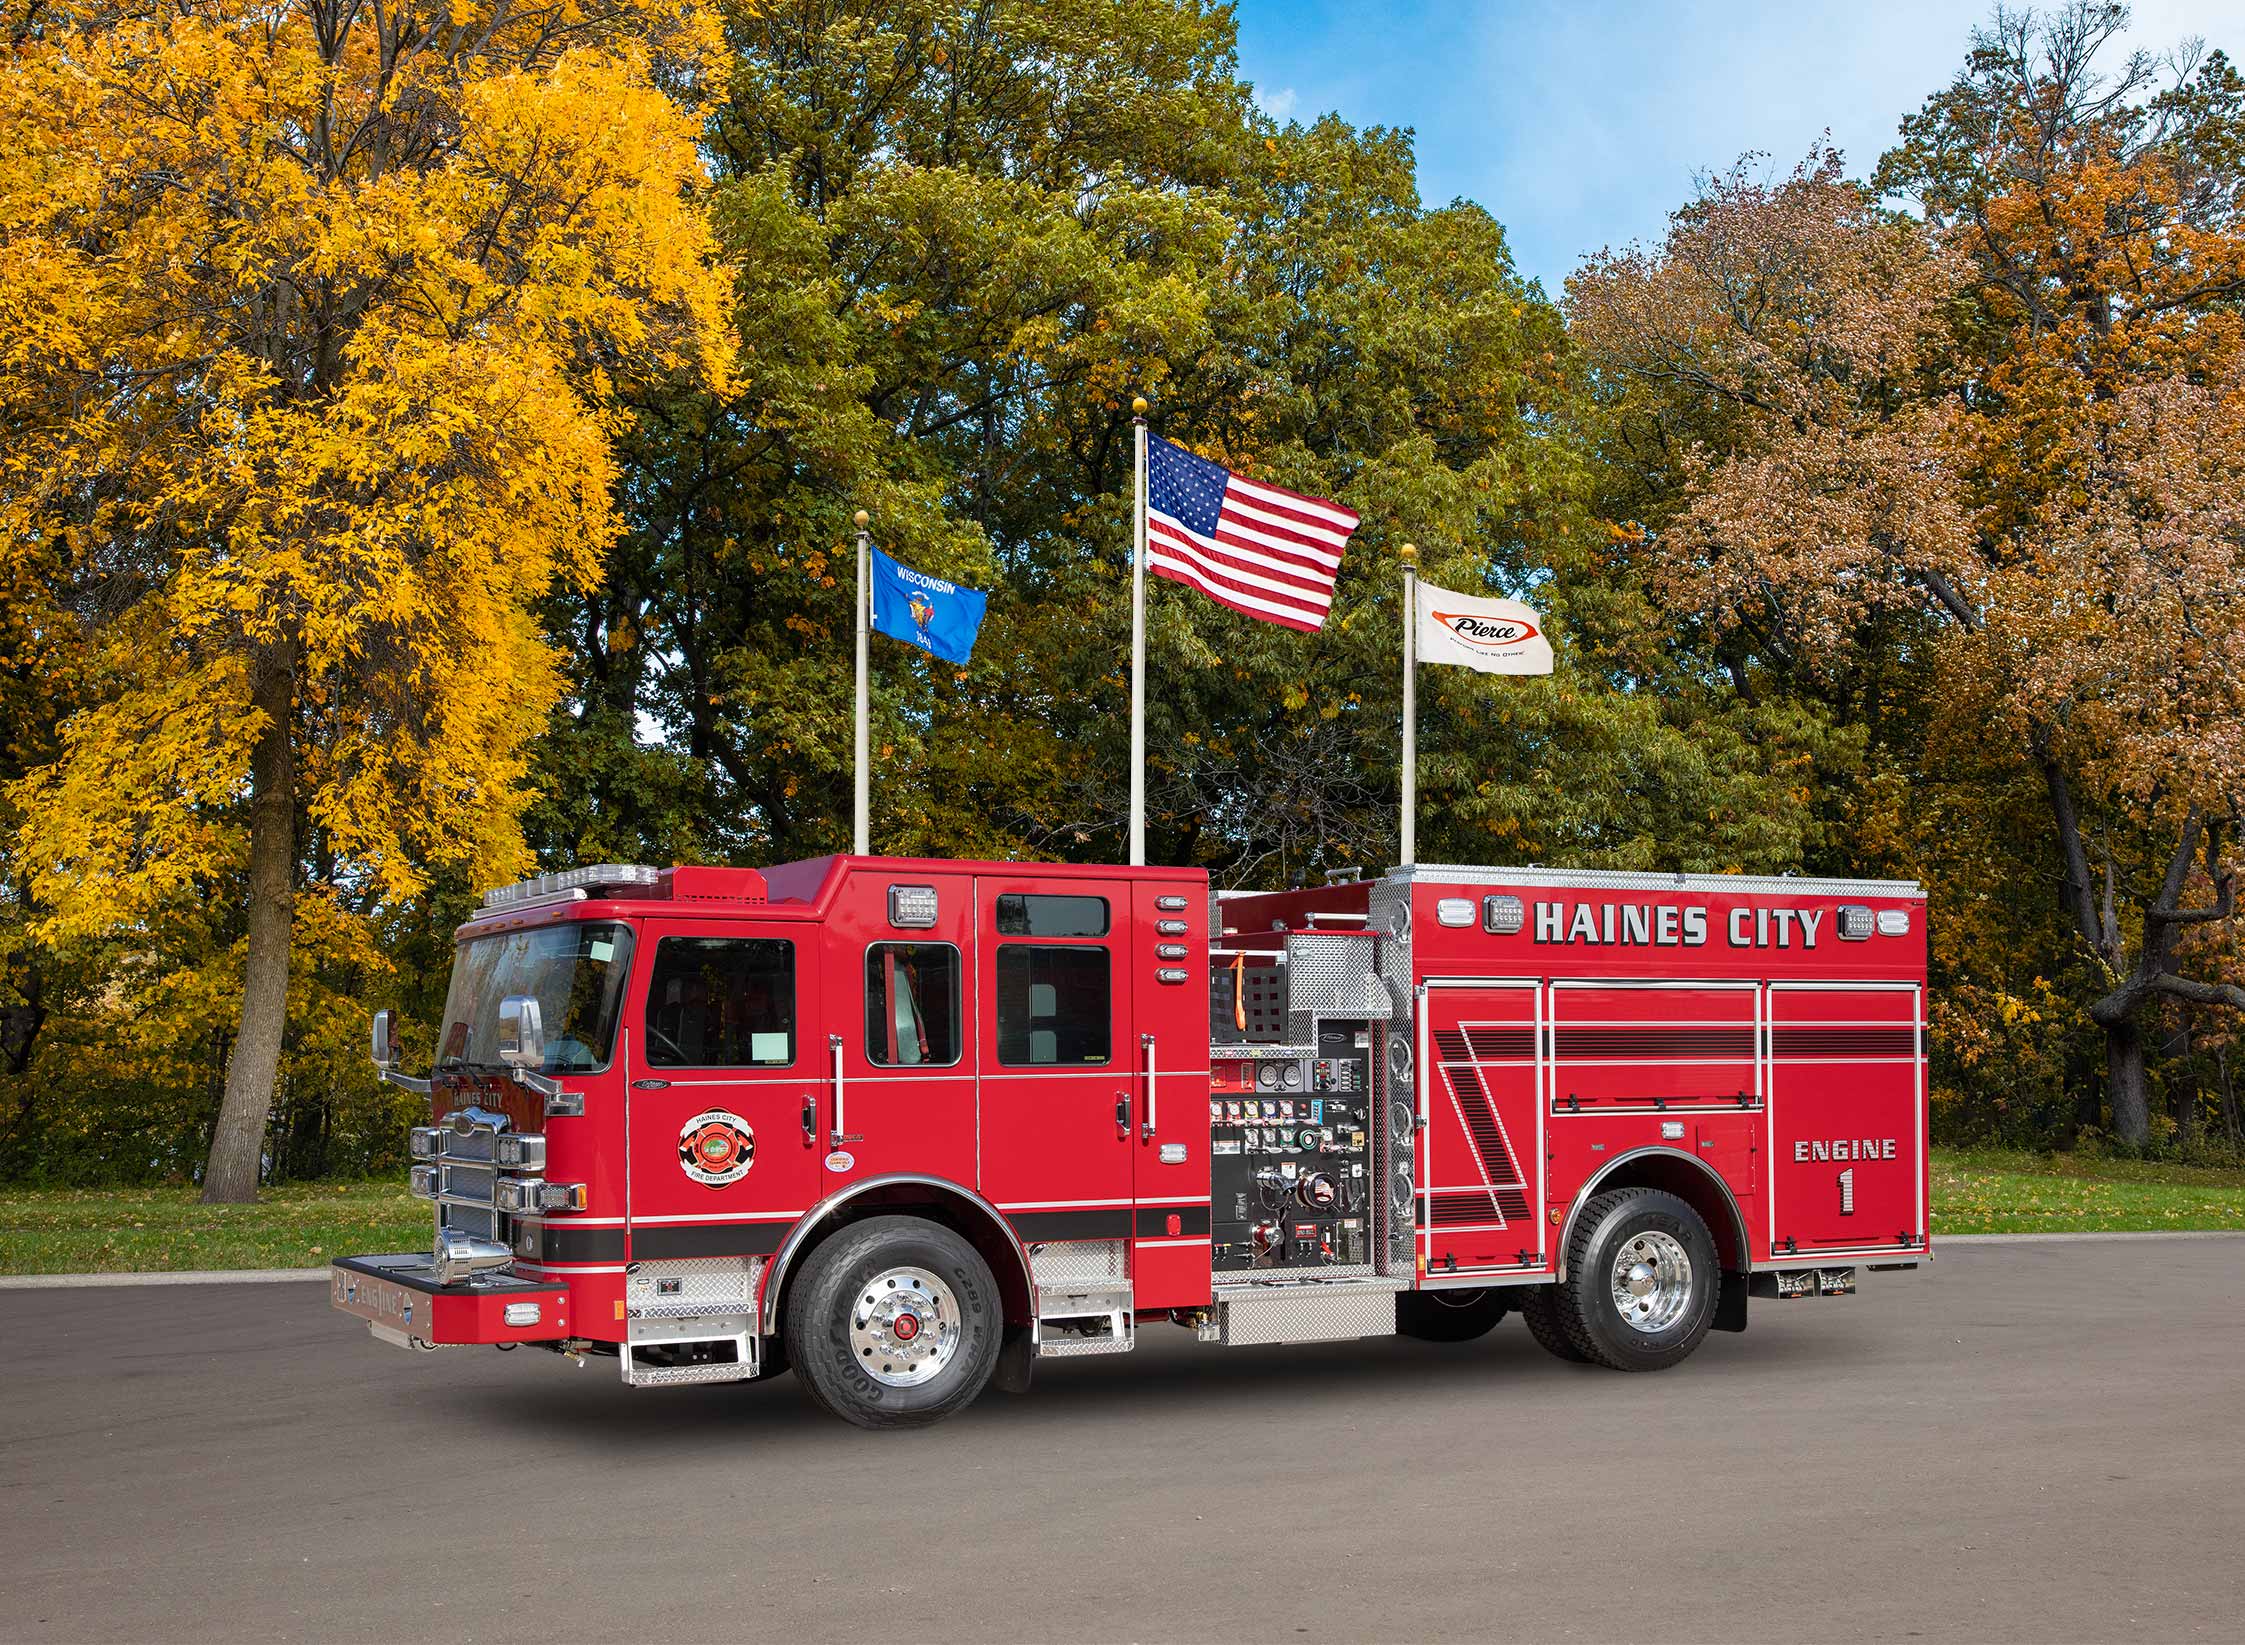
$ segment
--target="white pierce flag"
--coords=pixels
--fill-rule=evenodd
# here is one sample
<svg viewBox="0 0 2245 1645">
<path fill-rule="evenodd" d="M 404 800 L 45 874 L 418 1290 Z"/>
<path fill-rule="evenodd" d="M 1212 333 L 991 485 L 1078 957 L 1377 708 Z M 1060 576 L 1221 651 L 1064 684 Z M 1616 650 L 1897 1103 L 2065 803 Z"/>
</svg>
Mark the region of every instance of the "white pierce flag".
<svg viewBox="0 0 2245 1645">
<path fill-rule="evenodd" d="M 1548 674 L 1553 670 L 1553 654 L 1538 612 L 1514 600 L 1466 596 L 1421 581 L 1417 586 L 1416 648 L 1418 661 L 1463 666 L 1487 673 L 1523 675 Z"/>
</svg>

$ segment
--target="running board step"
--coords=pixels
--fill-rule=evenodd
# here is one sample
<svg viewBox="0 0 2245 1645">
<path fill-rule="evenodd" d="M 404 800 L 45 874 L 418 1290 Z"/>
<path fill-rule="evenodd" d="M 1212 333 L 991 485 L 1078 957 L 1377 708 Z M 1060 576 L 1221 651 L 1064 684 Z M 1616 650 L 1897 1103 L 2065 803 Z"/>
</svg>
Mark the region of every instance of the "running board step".
<svg viewBox="0 0 2245 1645">
<path fill-rule="evenodd" d="M 1039 1332 L 1038 1357 L 1061 1357 L 1128 1352 L 1134 1347 L 1133 1302 L 1129 1288 L 1076 1291 L 1040 1288 L 1038 1294 Z"/>
<path fill-rule="evenodd" d="M 750 1380 L 757 1374 L 753 1366 L 734 1363 L 719 1363 L 664 1367 L 632 1366 L 625 1370 L 625 1380 L 632 1386 L 663 1386 L 731 1382 Z"/>
<path fill-rule="evenodd" d="M 697 1318 L 631 1320 L 619 1354 L 622 1379 L 631 1386 L 665 1386 L 751 1380 L 760 1374 L 760 1340 L 750 1319 L 741 1316 L 705 1315 Z"/>
</svg>

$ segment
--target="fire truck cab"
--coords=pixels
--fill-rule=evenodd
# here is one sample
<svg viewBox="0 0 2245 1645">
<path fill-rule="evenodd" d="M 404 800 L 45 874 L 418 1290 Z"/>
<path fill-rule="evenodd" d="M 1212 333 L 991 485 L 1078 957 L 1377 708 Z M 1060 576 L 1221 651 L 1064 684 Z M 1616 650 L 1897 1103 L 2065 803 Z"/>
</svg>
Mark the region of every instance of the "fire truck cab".
<svg viewBox="0 0 2245 1645">
<path fill-rule="evenodd" d="M 376 1017 L 373 1056 L 384 1077 L 430 1095 L 430 1122 L 412 1133 L 412 1191 L 432 1204 L 432 1249 L 335 1261 L 331 1299 L 397 1346 L 522 1345 L 614 1359 L 631 1385 L 749 1380 L 792 1365 L 823 1406 L 866 1427 L 930 1422 L 997 1384 L 1023 1390 L 1038 1358 L 1130 1351 L 1141 1327 L 1171 1321 L 1221 1345 L 1317 1342 L 1396 1332 L 1449 1341 L 1480 1336 L 1513 1311 L 1553 1354 L 1629 1371 L 1675 1364 L 1711 1329 L 1744 1330 L 1749 1299 L 1846 1294 L 1861 1268 L 1910 1268 L 1927 1259 L 1924 897 L 1912 883 L 1422 866 L 1290 892 L 1213 894 L 1199 870 L 831 856 L 769 868 L 590 866 L 493 891 L 464 926 L 428 1078 L 398 1070 L 392 1013 Z"/>
</svg>

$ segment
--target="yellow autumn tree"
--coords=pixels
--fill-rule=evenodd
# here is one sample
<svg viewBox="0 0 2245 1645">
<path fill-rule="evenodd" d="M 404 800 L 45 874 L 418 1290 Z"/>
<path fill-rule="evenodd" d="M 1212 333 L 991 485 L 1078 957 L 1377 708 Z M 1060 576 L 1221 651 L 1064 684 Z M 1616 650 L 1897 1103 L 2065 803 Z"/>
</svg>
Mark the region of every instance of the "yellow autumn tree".
<svg viewBox="0 0 2245 1645">
<path fill-rule="evenodd" d="M 531 604 L 557 583 L 586 584 L 615 530 L 609 447 L 630 382 L 722 377 L 727 283 L 700 212 L 696 100 L 718 36 L 687 0 L 168 0 L 2 0 L 13 50 L 0 79 L 0 554 L 44 579 L 49 609 L 84 632 L 89 702 L 60 728 L 59 755 L 18 784 L 16 854 L 52 937 L 126 931 L 182 898 L 247 896 L 242 1008 L 205 1181 L 206 1200 L 252 1198 L 286 1015 L 297 899 L 409 897 L 443 864 L 491 877 L 515 871 L 524 746 L 558 692 L 558 676 Z"/>
</svg>

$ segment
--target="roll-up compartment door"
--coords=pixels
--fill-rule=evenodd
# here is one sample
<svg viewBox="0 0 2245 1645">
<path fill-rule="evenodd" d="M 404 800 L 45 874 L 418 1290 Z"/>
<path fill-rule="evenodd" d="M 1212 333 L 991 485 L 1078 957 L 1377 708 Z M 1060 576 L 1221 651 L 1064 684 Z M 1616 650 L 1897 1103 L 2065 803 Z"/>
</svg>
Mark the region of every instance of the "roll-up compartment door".
<svg viewBox="0 0 2245 1645">
<path fill-rule="evenodd" d="M 1925 1090 L 1923 1076 L 1920 990 L 1915 986 L 1777 984 L 1768 991 L 1769 1148 L 1767 1211 L 1771 1255 L 1923 1249 L 1926 1234 Z"/>
<path fill-rule="evenodd" d="M 1424 1270 L 1430 1277 L 1469 1272 L 1541 1272 L 1551 1265 L 1539 1214 L 1543 1196 L 1544 1157 L 1539 1046 L 1543 990 L 1535 979 L 1450 982 L 1434 978 L 1427 985 L 1421 1020 L 1422 1100 L 1426 1104 L 1419 1203 L 1419 1241 Z"/>
<path fill-rule="evenodd" d="M 1551 988 L 1552 1075 L 1550 1093 L 1553 1114 L 1711 1111 L 1751 1112 L 1759 1106 L 1756 985 L 1751 983 L 1678 981 L 1633 982 L 1557 981 Z"/>
</svg>

